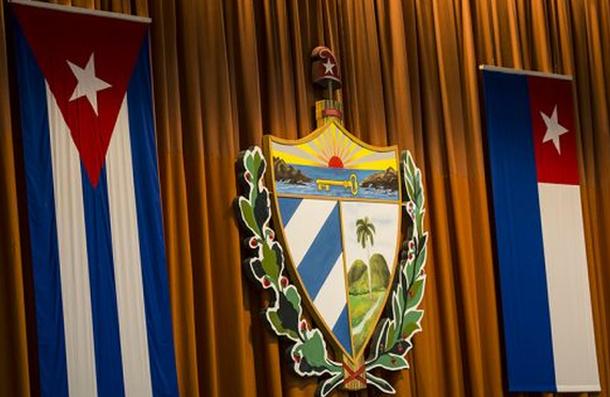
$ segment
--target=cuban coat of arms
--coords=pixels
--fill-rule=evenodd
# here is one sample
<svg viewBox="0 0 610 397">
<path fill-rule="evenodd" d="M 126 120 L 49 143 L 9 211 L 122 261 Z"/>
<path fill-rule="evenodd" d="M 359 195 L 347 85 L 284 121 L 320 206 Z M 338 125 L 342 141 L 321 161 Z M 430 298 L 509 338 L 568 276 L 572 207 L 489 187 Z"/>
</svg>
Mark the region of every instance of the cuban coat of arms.
<svg viewBox="0 0 610 397">
<path fill-rule="evenodd" d="M 264 311 L 267 321 L 276 334 L 289 340 L 289 354 L 294 369 L 300 376 L 321 376 L 317 394 L 325 396 L 339 386 L 348 390 L 359 390 L 371 385 L 387 393 L 394 393 L 394 388 L 373 369 L 398 370 L 408 368 L 406 355 L 412 346 L 411 337 L 419 331 L 423 310 L 419 309 L 425 286 L 424 266 L 426 255 L 427 234 L 423 230 L 424 198 L 420 171 L 415 166 L 409 153 L 400 154 L 397 147 L 378 147 L 366 144 L 344 129 L 341 120 L 341 103 L 332 99 L 332 85 L 340 83 L 333 54 L 325 47 L 317 47 L 312 55 L 314 80 L 329 89 L 331 98 L 316 103 L 317 129 L 302 139 L 292 141 L 266 135 L 263 150 L 254 147 L 242 153 L 239 162 L 244 190 L 236 202 L 252 254 L 247 262 L 249 272 L 264 288 L 273 291 L 272 304 Z"/>
</svg>

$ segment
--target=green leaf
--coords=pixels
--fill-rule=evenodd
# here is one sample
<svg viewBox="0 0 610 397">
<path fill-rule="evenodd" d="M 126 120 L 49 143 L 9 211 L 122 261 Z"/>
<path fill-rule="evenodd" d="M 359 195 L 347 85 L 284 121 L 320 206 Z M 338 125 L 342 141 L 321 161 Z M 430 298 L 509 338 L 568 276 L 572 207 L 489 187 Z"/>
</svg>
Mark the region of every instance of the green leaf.
<svg viewBox="0 0 610 397">
<path fill-rule="evenodd" d="M 397 331 L 397 326 L 395 321 L 391 321 L 387 329 L 387 336 L 385 346 L 386 349 L 391 347 L 396 341 L 398 335 L 396 331 Z"/>
<path fill-rule="evenodd" d="M 301 298 L 299 294 L 297 289 L 292 285 L 289 285 L 284 291 L 284 293 L 287 299 L 296 311 L 300 311 L 301 309 Z"/>
<path fill-rule="evenodd" d="M 255 182 L 260 177 L 261 163 L 265 160 L 259 147 L 255 147 L 246 151 L 245 160 L 245 169 L 251 173 Z"/>
<path fill-rule="evenodd" d="M 261 178 L 264 174 L 266 169 L 266 161 L 260 150 L 255 153 L 254 158 L 253 164 L 255 172 L 255 175 L 258 177 L 257 180 Z"/>
<path fill-rule="evenodd" d="M 392 314 L 394 319 L 400 319 L 401 315 L 402 315 L 405 302 L 403 298 L 403 289 L 401 284 L 397 284 L 395 291 L 392 294 Z"/>
<path fill-rule="evenodd" d="M 260 231 L 263 227 L 263 225 L 267 224 L 270 218 L 270 207 L 269 194 L 265 188 L 256 198 L 254 202 L 253 212 Z"/>
<path fill-rule="evenodd" d="M 261 236 L 261 232 L 259 228 L 254 215 L 254 211 L 249 201 L 243 197 L 239 197 L 239 206 L 242 220 L 251 232 L 257 236 Z"/>
<path fill-rule="evenodd" d="M 423 244 L 422 248 L 418 254 L 414 261 L 414 266 L 413 273 L 414 277 L 417 277 L 420 273 L 425 263 L 427 254 L 427 247 Z M 425 245 L 427 237 L 427 236 L 425 236 L 424 243 Z"/>
<path fill-rule="evenodd" d="M 415 223 L 417 230 L 418 233 L 421 233 L 424 228 L 423 222 L 424 218 L 424 211 L 419 211 L 415 216 Z"/>
<path fill-rule="evenodd" d="M 294 341 L 298 341 L 299 339 L 298 334 L 294 330 L 284 327 L 282 320 L 278 314 L 277 310 L 271 309 L 267 309 L 266 316 L 270 325 L 278 336 L 284 336 Z"/>
<path fill-rule="evenodd" d="M 408 151 L 407 161 L 410 171 L 411 174 L 414 174 L 413 173 L 417 168 L 415 164 L 414 160 L 411 153 Z"/>
<path fill-rule="evenodd" d="M 423 296 L 425 281 L 425 277 L 420 277 L 412 284 L 408 292 L 406 307 L 407 310 L 412 308 L 416 306 L 420 303 Z"/>
<path fill-rule="evenodd" d="M 388 327 L 386 340 L 385 347 L 391 348 L 394 344 L 399 336 L 397 332 L 397 328 L 400 321 L 403 315 L 404 302 L 402 285 L 398 284 L 395 290 L 392 294 L 391 300 L 392 308 L 392 321 Z"/>
<path fill-rule="evenodd" d="M 383 379 L 373 375 L 372 374 L 367 372 L 366 376 L 367 382 L 367 384 L 370 384 L 376 387 L 383 392 L 389 394 L 394 394 L 397 392 L 396 391 L 388 382 Z"/>
<path fill-rule="evenodd" d="M 413 184 L 409 181 L 408 180 L 405 184 L 405 186 L 407 194 L 407 202 L 409 201 L 413 201 L 414 195 L 414 189 Z"/>
<path fill-rule="evenodd" d="M 296 333 L 298 333 L 299 323 L 302 313 L 302 309 L 300 305 L 294 305 L 284 294 L 280 293 L 278 296 L 278 315 L 281 320 L 284 327 L 292 330 Z"/>
<path fill-rule="evenodd" d="M 404 320 L 405 323 L 414 323 L 420 321 L 423 316 L 424 312 L 423 310 L 412 310 L 405 313 Z"/>
<path fill-rule="evenodd" d="M 410 151 L 406 151 L 404 152 L 403 153 L 403 158 L 402 160 L 408 173 L 408 175 L 412 175 L 415 168 L 415 164 L 411 155 Z"/>
<path fill-rule="evenodd" d="M 374 364 L 366 368 L 371 370 L 372 368 L 381 367 L 388 370 L 396 370 L 409 368 L 408 362 L 403 356 L 397 355 L 391 353 L 387 353 L 378 357 Z"/>
<path fill-rule="evenodd" d="M 414 195 L 413 200 L 417 208 L 422 208 L 423 206 L 423 188 L 421 178 L 421 174 L 419 170 L 420 169 L 418 169 L 415 174 L 413 182 L 414 186 Z"/>
<path fill-rule="evenodd" d="M 387 318 L 383 318 L 377 325 L 374 333 L 371 339 L 369 352 L 369 356 L 368 361 L 375 361 L 378 355 L 383 353 L 385 348 L 385 344 L 387 332 L 387 325 L 391 322 Z"/>
<path fill-rule="evenodd" d="M 404 274 L 407 284 L 408 286 L 412 281 L 414 277 L 414 272 L 415 262 L 414 260 L 412 261 L 407 261 L 406 266 L 404 266 L 403 274 Z"/>
<path fill-rule="evenodd" d="M 252 156 L 252 150 L 247 150 L 245 154 L 243 162 L 245 170 L 249 172 L 252 176 L 255 176 L 254 173 L 253 161 Z"/>
<path fill-rule="evenodd" d="M 418 322 L 420 321 L 423 316 L 424 312 L 423 310 L 413 310 L 406 313 L 404 319 L 403 324 L 403 328 L 400 336 L 404 339 L 409 339 L 415 331 L 421 329 Z"/>
<path fill-rule="evenodd" d="M 338 372 L 338 373 L 334 375 L 330 378 L 325 380 L 322 384 L 320 384 L 317 391 L 317 395 L 320 397 L 325 397 L 333 390 L 343 382 L 344 377 L 342 372 Z"/>
<path fill-rule="evenodd" d="M 409 323 L 404 327 L 403 334 L 408 336 L 405 338 L 407 339 L 411 338 L 414 333 L 415 332 L 421 330 L 421 327 L 416 323 Z"/>
<path fill-rule="evenodd" d="M 308 339 L 294 350 L 299 353 L 304 361 L 313 369 L 318 371 L 318 370 L 327 366 L 327 359 L 326 346 L 322 334 L 317 328 L 308 333 Z"/>
<path fill-rule="evenodd" d="M 271 281 L 277 284 L 279 275 L 283 261 L 282 253 L 280 248 L 274 246 L 278 244 L 274 242 L 272 246 L 270 246 L 267 244 L 263 244 L 262 251 L 262 261 L 261 261 L 263 269 L 269 277 Z"/>
</svg>

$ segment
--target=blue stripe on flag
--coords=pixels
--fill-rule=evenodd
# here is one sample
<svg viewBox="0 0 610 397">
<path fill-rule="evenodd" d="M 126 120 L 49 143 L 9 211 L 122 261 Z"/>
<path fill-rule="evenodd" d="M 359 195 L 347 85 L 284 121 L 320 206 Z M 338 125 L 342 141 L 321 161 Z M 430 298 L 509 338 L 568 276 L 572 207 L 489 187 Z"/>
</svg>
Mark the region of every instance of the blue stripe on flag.
<svg viewBox="0 0 610 397">
<path fill-rule="evenodd" d="M 67 370 L 60 270 L 57 235 L 49 129 L 45 80 L 16 21 L 12 18 L 12 23 L 15 28 L 15 45 L 17 53 L 17 71 L 20 94 L 21 125 L 23 136 L 24 161 L 27 191 L 28 214 L 35 295 L 40 381 L 40 391 L 42 396 L 62 397 L 68 395 Z"/>
<path fill-rule="evenodd" d="M 342 242 L 339 215 L 339 207 L 336 203 L 333 209 L 299 265 L 298 270 L 300 277 L 312 300 L 316 297 L 319 291 L 334 265 L 342 252 Z"/>
<path fill-rule="evenodd" d="M 83 205 L 84 209 L 91 298 L 92 321 L 94 334 L 95 357 L 96 365 L 97 387 L 99 396 L 124 396 L 124 382 L 123 378 L 116 291 L 108 194 L 105 165 L 101 171 L 98 184 L 95 189 L 91 184 L 85 169 L 81 162 L 81 175 L 83 191 Z"/>
<path fill-rule="evenodd" d="M 487 139 L 495 220 L 495 229 L 499 269 L 509 387 L 509 391 L 551 391 L 555 389 L 554 364 L 539 205 L 536 170 L 532 137 L 527 77 L 518 75 L 484 71 L 483 75 L 487 128 Z"/>
<path fill-rule="evenodd" d="M 148 38 L 144 41 L 128 90 L 129 125 L 132 153 L 141 259 L 150 364 L 153 392 L 154 396 L 177 396 L 178 392 L 171 319 L 162 218 L 152 106 L 152 94 L 150 82 L 150 72 L 148 58 Z"/>
<path fill-rule="evenodd" d="M 283 225 L 286 226 L 294 214 L 301 203 L 302 199 L 298 198 L 278 198 L 279 207 Z"/>
<path fill-rule="evenodd" d="M 349 306 L 345 305 L 337 321 L 332 329 L 334 334 L 345 349 L 349 354 L 352 354 L 351 342 L 349 322 L 348 313 L 348 307 Z"/>
</svg>

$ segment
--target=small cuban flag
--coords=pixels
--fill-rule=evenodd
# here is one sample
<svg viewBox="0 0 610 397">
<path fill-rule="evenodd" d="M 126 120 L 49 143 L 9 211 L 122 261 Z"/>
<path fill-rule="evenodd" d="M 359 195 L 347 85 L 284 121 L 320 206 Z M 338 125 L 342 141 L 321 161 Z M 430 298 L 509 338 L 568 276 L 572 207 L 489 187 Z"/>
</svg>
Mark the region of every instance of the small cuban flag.
<svg viewBox="0 0 610 397">
<path fill-rule="evenodd" d="M 19 98 L 36 311 L 40 387 L 42 396 L 174 396 L 178 393 L 161 212 L 150 77 L 148 19 L 45 4 L 36 2 L 14 1 L 11 5 Z"/>
<path fill-rule="evenodd" d="M 578 167 L 577 142 L 572 81 L 570 77 L 482 66 L 487 134 L 487 146 L 495 222 L 495 231 L 509 387 L 510 391 L 540 391 L 579 392 L 600 390 L 588 275 Z"/>
</svg>

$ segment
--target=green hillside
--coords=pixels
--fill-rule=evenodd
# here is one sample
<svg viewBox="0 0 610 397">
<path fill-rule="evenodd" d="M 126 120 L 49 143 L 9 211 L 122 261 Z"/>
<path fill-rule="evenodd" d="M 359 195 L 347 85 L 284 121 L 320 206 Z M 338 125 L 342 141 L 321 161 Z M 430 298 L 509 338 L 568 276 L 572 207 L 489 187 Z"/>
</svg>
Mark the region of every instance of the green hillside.
<svg viewBox="0 0 610 397">
<path fill-rule="evenodd" d="M 357 259 L 353 263 L 348 273 L 349 293 L 353 295 L 358 295 L 368 293 L 368 287 L 367 272 L 368 268 L 364 261 Z"/>
<path fill-rule="evenodd" d="M 371 274 L 371 288 L 375 291 L 385 290 L 388 287 L 390 279 L 390 274 L 387 263 L 384 257 L 380 253 L 376 253 L 371 256 L 370 260 Z"/>
<path fill-rule="evenodd" d="M 364 261 L 360 259 L 356 259 L 353 263 L 348 273 L 349 293 L 353 295 L 361 295 L 369 292 L 368 287 L 368 277 L 367 273 L 368 267 Z M 386 289 L 389 284 L 390 275 L 385 258 L 380 253 L 375 253 L 370 257 L 371 275 L 371 286 L 373 291 L 381 291 Z"/>
</svg>

